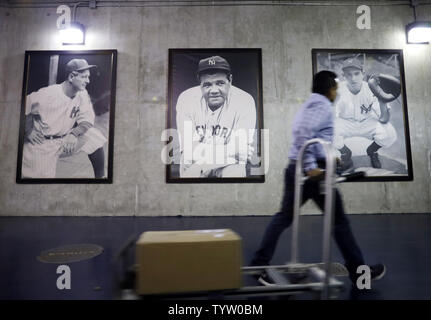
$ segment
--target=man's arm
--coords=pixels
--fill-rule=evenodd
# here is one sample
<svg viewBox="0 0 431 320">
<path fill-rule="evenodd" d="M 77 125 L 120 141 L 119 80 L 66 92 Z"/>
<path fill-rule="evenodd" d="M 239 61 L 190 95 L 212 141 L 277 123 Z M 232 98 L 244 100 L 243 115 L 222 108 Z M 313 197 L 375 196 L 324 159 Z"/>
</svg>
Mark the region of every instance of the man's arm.
<svg viewBox="0 0 431 320">
<path fill-rule="evenodd" d="M 312 107 L 304 110 L 304 114 L 302 116 L 299 120 L 300 122 L 296 125 L 295 138 L 296 138 L 294 142 L 297 146 L 298 150 L 309 140 L 315 138 L 318 131 L 321 130 L 323 125 L 325 126 L 328 124 L 333 124 L 331 108 L 332 107 L 325 104 L 319 103 Z M 307 172 L 314 169 L 318 168 L 317 166 L 315 152 L 315 145 L 311 145 L 304 151 L 303 160 L 304 170 Z M 317 173 L 315 171 L 310 174 Z"/>
<path fill-rule="evenodd" d="M 380 114 L 379 121 L 384 124 L 389 122 L 390 116 L 389 108 L 387 103 L 381 100 L 378 100 L 378 101 L 380 108 Z"/>
<path fill-rule="evenodd" d="M 78 142 L 78 138 L 83 135 L 93 126 L 90 122 L 84 121 L 80 123 L 73 129 L 67 134 L 63 141 L 63 151 L 67 154 L 71 154 L 74 152 Z"/>
<path fill-rule="evenodd" d="M 87 121 L 84 121 L 80 123 L 77 126 L 71 130 L 70 134 L 71 134 L 78 138 L 78 137 L 84 135 L 92 126 L 93 128 L 93 124 Z"/>
<path fill-rule="evenodd" d="M 176 107 L 176 122 L 178 137 L 179 145 L 179 149 L 178 151 L 181 156 L 184 150 L 184 136 L 185 122 L 191 123 L 192 129 L 193 127 L 193 123 L 190 115 L 188 111 L 187 112 L 188 108 L 187 103 L 185 100 L 183 92 L 178 98 L 177 104 Z"/>
<path fill-rule="evenodd" d="M 95 116 L 93 108 L 90 97 L 86 91 L 81 93 L 81 98 L 80 109 L 76 121 L 78 125 L 69 132 L 63 140 L 63 151 L 67 154 L 71 154 L 74 152 L 78 142 L 78 138 L 86 133 L 90 128 L 94 126 L 94 122 Z"/>
<path fill-rule="evenodd" d="M 196 141 L 195 124 L 193 120 L 192 111 L 194 100 L 197 97 L 190 96 L 190 91 L 187 90 L 179 95 L 176 107 L 176 123 L 178 136 L 179 148 L 174 151 L 174 158 L 179 160 L 180 166 L 180 176 L 199 177 L 202 175 L 202 169 L 200 164 L 196 163 L 196 159 L 193 159 L 193 152 L 195 147 L 200 144 L 199 141 Z"/>
<path fill-rule="evenodd" d="M 31 113 L 25 116 L 25 140 L 29 141 L 32 144 L 41 144 L 44 142 L 45 138 L 43 134 L 39 131 L 34 128 L 34 122 L 36 117 L 37 119 L 37 115 L 33 116 Z"/>
<path fill-rule="evenodd" d="M 193 119 L 191 110 L 193 107 L 193 97 L 188 96 L 189 92 L 190 91 L 186 91 L 186 95 L 184 91 L 178 98 L 176 109 L 176 123 L 178 136 L 179 148 L 178 150 L 174 150 L 174 157 L 176 153 L 179 156 L 181 165 L 185 164 L 190 165 L 193 159 L 192 155 L 196 141 L 193 141 L 196 139 L 195 134 L 195 125 Z M 185 155 L 188 159 L 183 159 Z"/>
<path fill-rule="evenodd" d="M 85 91 L 81 92 L 80 93 L 80 99 L 79 112 L 77 116 L 76 121 L 78 125 L 82 123 L 83 122 L 87 122 L 89 123 L 93 126 L 94 125 L 95 115 L 92 103 L 89 94 Z"/>
<path fill-rule="evenodd" d="M 371 100 L 371 104 L 373 109 L 377 116 L 379 121 L 380 122 L 384 124 L 389 122 L 390 118 L 390 107 L 387 102 L 385 102 L 380 94 L 381 91 L 381 94 L 385 95 L 385 94 L 381 88 L 377 85 L 370 85 L 368 82 L 368 89 L 369 87 L 368 93 Z"/>
<path fill-rule="evenodd" d="M 228 153 L 228 157 L 235 158 L 237 162 L 245 164 L 249 160 L 252 155 L 254 151 L 253 147 L 256 124 L 256 107 L 254 99 L 251 95 L 247 95 L 241 105 L 241 109 L 238 113 L 238 118 L 236 123 L 233 128 L 229 142 L 227 146 Z M 239 141 L 238 149 L 236 144 Z M 243 142 L 247 141 L 247 143 Z"/>
<path fill-rule="evenodd" d="M 311 180 L 316 181 L 323 179 L 324 175 L 324 171 L 323 170 L 319 168 L 314 168 L 316 169 L 313 169 L 306 171 L 307 176 L 311 179 Z"/>
<path fill-rule="evenodd" d="M 37 92 L 32 93 L 26 97 L 25 125 L 25 140 L 29 141 L 32 144 L 41 144 L 44 142 L 45 138 L 42 132 L 38 131 L 34 126 L 34 121 L 40 121 L 39 109 L 40 107 L 39 103 L 37 102 L 38 98 Z"/>
</svg>

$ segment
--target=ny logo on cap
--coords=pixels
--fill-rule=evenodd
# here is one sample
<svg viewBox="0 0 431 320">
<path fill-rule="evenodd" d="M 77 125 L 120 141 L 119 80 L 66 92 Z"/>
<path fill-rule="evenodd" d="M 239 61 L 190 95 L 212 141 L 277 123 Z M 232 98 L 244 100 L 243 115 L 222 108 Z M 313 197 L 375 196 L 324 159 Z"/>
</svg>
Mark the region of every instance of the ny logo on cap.
<svg viewBox="0 0 431 320">
<path fill-rule="evenodd" d="M 210 59 L 208 62 L 209 65 L 215 65 L 216 61 L 215 63 L 215 59 Z"/>
</svg>

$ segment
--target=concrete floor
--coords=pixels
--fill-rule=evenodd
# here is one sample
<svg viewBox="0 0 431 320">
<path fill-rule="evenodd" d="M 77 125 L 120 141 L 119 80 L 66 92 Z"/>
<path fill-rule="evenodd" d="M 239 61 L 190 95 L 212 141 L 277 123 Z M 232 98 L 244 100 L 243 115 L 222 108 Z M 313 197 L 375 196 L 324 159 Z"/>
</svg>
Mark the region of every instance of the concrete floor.
<svg viewBox="0 0 431 320">
<path fill-rule="evenodd" d="M 131 236 L 150 230 L 177 230 L 230 228 L 239 234 L 243 241 L 243 265 L 247 265 L 258 245 L 270 217 L 264 216 L 248 217 L 108 217 L 98 218 L 72 217 L 0 217 L 0 299 L 116 299 L 117 290 L 118 263 L 112 260 L 115 255 Z M 353 291 L 346 277 L 338 278 L 347 284 L 338 299 L 369 299 L 373 300 L 388 299 L 431 299 L 431 278 L 429 274 L 431 263 L 431 251 L 429 247 L 431 240 L 431 214 L 388 214 L 384 215 L 350 215 L 353 229 L 368 264 L 383 262 L 388 266 L 386 278 L 372 284 L 372 290 Z M 56 286 L 58 264 L 41 262 L 36 259 L 42 251 L 64 245 L 78 243 L 92 243 L 104 247 L 103 253 L 91 259 L 67 264 L 71 270 L 71 290 L 58 290 Z M 304 216 L 301 230 L 300 261 L 305 262 L 316 262 L 320 260 L 321 228 L 322 216 Z M 287 261 L 291 255 L 289 246 L 291 233 L 289 228 L 282 236 L 273 260 L 273 264 L 281 264 Z M 337 248 L 333 252 L 333 260 L 339 262 L 343 261 Z"/>
</svg>

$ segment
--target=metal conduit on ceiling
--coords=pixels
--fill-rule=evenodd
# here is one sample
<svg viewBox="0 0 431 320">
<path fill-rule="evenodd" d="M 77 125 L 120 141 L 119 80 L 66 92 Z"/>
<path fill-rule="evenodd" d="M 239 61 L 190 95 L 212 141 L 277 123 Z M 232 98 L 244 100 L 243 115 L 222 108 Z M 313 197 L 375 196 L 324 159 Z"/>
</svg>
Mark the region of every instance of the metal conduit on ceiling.
<svg viewBox="0 0 431 320">
<path fill-rule="evenodd" d="M 6 0 L 6 2 L 1 1 L 0 6 L 8 8 L 55 8 L 61 4 L 65 4 L 70 6 L 91 7 L 178 7 L 201 6 L 358 6 L 362 5 L 375 6 L 410 6 L 412 2 L 408 0 L 404 1 L 355 1 L 351 0 L 339 1 L 297 1 L 281 0 L 277 1 L 269 0 L 265 1 L 237 0 L 185 0 L 181 1 L 175 0 L 153 1 L 147 0 L 116 0 L 82 1 L 42 0 Z M 430 5 L 431 1 L 420 1 L 419 5 Z"/>
</svg>

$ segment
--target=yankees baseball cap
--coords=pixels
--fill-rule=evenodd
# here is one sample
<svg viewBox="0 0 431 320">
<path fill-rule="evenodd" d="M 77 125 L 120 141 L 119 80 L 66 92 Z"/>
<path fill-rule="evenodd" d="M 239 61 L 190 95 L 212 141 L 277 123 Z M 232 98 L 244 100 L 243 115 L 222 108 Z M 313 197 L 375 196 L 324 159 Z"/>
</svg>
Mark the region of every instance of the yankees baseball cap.
<svg viewBox="0 0 431 320">
<path fill-rule="evenodd" d="M 342 67 L 343 70 L 350 67 L 358 69 L 362 71 L 363 69 L 363 67 L 359 60 L 355 58 L 349 58 L 343 62 Z"/>
<path fill-rule="evenodd" d="M 95 65 L 89 65 L 88 62 L 84 59 L 71 59 L 66 65 L 66 72 L 70 73 L 76 71 L 80 72 L 88 69 L 98 67 Z"/>
<path fill-rule="evenodd" d="M 204 71 L 209 70 L 221 70 L 226 71 L 229 73 L 231 73 L 230 65 L 229 64 L 225 59 L 219 56 L 213 56 L 200 60 L 199 62 L 197 74 L 198 72 L 198 74 Z"/>
</svg>

